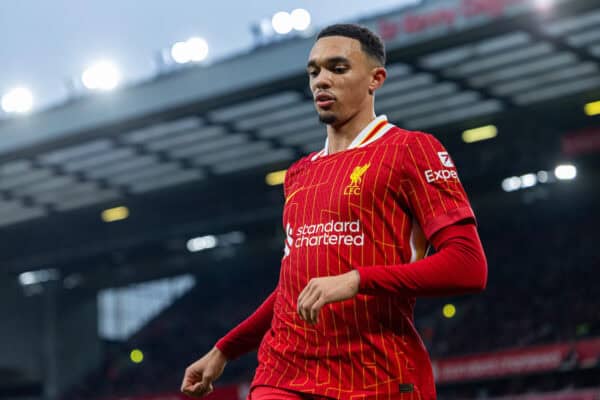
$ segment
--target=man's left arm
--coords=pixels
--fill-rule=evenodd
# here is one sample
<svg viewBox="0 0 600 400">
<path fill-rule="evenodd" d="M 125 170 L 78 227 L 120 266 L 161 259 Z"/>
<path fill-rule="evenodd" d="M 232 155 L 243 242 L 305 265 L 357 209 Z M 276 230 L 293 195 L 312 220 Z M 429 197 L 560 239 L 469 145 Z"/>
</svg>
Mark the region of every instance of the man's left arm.
<svg viewBox="0 0 600 400">
<path fill-rule="evenodd" d="M 320 309 L 326 304 L 349 299 L 359 293 L 372 295 L 397 294 L 416 296 L 446 296 L 479 292 L 485 289 L 487 281 L 487 261 L 474 223 L 465 220 L 441 229 L 432 236 L 431 241 L 437 250 L 435 254 L 410 264 L 392 265 L 374 265 L 362 267 L 341 275 L 311 279 L 298 298 L 298 311 L 303 320 L 312 323 L 317 323 Z"/>
<path fill-rule="evenodd" d="M 487 280 L 487 262 L 475 224 L 475 217 L 452 160 L 441 143 L 430 134 L 413 133 L 406 142 L 404 155 L 398 167 L 402 174 L 402 191 L 405 201 L 428 240 L 437 250 L 436 254 L 409 264 L 357 266 L 355 270 L 337 276 L 313 278 L 298 297 L 298 311 L 301 317 L 310 322 L 316 322 L 316 316 L 322 305 L 351 298 L 358 293 L 369 294 L 401 294 L 413 296 L 438 296 L 462 294 L 481 291 L 485 288 Z"/>
<path fill-rule="evenodd" d="M 409 264 L 391 266 L 387 265 L 359 266 L 357 270 L 360 276 L 359 292 L 366 294 L 394 293 L 415 296 L 434 296 L 455 295 L 481 291 L 485 288 L 487 280 L 487 262 L 477 230 L 475 216 L 452 159 L 442 144 L 432 135 L 414 131 L 407 139 L 402 159 L 397 167 L 402 176 L 401 185 L 402 202 L 407 205 L 414 217 L 413 224 L 418 224 L 427 239 L 438 250 L 434 255 Z"/>
<path fill-rule="evenodd" d="M 369 294 L 381 294 L 388 293 L 404 294 L 414 296 L 442 296 L 472 293 L 484 290 L 487 282 L 487 261 L 475 226 L 473 222 L 466 220 L 443 228 L 434 234 L 430 240 L 437 250 L 435 254 L 410 264 L 398 265 L 379 265 L 355 268 L 359 275 L 359 284 L 358 293 Z"/>
</svg>

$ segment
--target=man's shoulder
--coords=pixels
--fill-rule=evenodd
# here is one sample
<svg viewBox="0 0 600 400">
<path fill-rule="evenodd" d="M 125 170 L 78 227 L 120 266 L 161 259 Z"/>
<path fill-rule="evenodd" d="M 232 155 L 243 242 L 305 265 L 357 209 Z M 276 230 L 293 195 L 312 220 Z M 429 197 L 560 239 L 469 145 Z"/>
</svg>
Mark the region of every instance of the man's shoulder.
<svg viewBox="0 0 600 400">
<path fill-rule="evenodd" d="M 318 152 L 313 152 L 298 159 L 291 164 L 288 168 L 286 172 L 286 177 L 291 177 L 301 170 L 307 165 L 310 164 L 314 157 L 318 155 L 320 151 Z"/>
<path fill-rule="evenodd" d="M 397 144 L 405 144 L 409 145 L 416 142 L 433 139 L 438 140 L 431 134 L 426 132 L 415 130 L 410 130 L 399 127 L 395 125 L 392 126 L 385 136 L 390 142 Z"/>
<path fill-rule="evenodd" d="M 318 151 L 316 152 L 312 152 L 308 154 L 303 156 L 295 161 L 291 164 L 288 170 L 297 169 L 301 168 L 306 165 L 311 163 L 321 152 L 322 151 Z"/>
</svg>

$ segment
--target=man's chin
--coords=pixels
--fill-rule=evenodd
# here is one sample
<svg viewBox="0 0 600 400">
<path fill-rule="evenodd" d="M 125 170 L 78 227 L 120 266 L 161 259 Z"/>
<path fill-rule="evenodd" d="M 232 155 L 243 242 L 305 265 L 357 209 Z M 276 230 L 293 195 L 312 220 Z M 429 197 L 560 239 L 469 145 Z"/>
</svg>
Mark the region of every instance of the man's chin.
<svg viewBox="0 0 600 400">
<path fill-rule="evenodd" d="M 319 116 L 319 121 L 324 124 L 330 125 L 336 122 L 337 121 L 337 117 L 334 114 L 330 113 L 319 113 L 318 118 Z"/>
</svg>

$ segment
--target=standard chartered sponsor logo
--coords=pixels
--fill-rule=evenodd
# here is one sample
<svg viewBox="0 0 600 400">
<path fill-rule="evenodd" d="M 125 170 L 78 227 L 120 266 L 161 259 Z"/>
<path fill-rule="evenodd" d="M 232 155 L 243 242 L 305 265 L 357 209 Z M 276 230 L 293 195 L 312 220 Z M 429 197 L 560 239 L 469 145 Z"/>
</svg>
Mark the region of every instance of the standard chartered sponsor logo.
<svg viewBox="0 0 600 400">
<path fill-rule="evenodd" d="M 291 248 L 311 247 L 325 245 L 364 246 L 364 234 L 359 220 L 349 221 L 338 221 L 330 220 L 329 222 L 309 225 L 305 224 L 294 230 L 288 222 L 286 228 L 286 241 L 284 251 L 284 257 L 290 254 Z"/>
<path fill-rule="evenodd" d="M 290 249 L 293 245 L 293 240 L 292 233 L 293 235 L 293 230 L 289 223 L 286 226 L 286 237 L 284 249 L 284 257 L 288 256 L 290 252 Z"/>
</svg>

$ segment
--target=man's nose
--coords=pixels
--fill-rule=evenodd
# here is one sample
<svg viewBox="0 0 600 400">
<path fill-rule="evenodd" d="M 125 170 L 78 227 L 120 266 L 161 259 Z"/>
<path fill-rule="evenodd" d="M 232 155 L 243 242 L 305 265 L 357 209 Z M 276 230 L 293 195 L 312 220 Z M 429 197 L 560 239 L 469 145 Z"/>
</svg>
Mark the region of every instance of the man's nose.
<svg viewBox="0 0 600 400">
<path fill-rule="evenodd" d="M 319 89 L 326 89 L 331 87 L 331 74 L 327 71 L 321 71 L 318 76 L 314 77 L 313 84 L 314 88 Z"/>
</svg>

